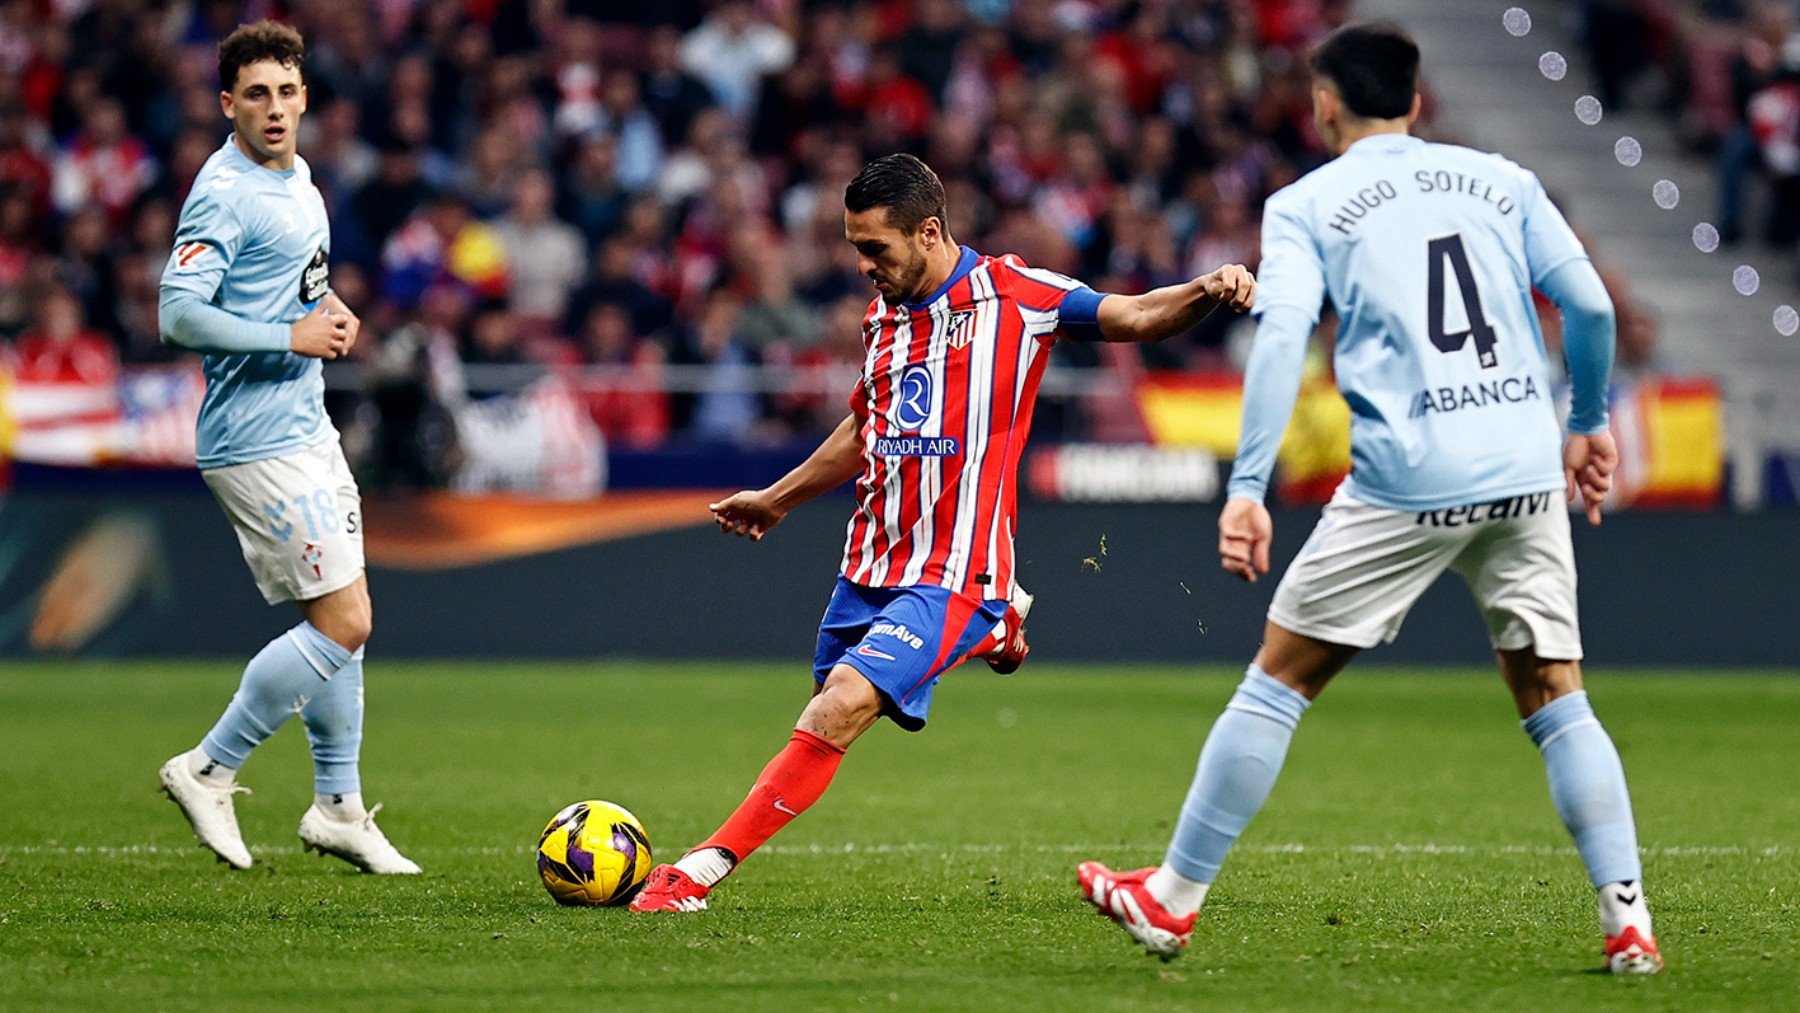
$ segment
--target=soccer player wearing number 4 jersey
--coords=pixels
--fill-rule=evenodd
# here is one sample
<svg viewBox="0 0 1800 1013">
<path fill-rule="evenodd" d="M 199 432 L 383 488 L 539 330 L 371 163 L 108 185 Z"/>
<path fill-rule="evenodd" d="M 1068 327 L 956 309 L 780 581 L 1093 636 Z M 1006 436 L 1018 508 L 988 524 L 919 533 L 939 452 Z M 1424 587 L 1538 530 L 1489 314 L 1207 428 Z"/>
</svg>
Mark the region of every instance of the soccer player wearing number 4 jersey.
<svg viewBox="0 0 1800 1013">
<path fill-rule="evenodd" d="M 368 872 L 406 875 L 420 870 L 390 844 L 362 802 L 359 766 L 363 719 L 363 646 L 371 630 L 371 609 L 364 572 L 359 494 L 324 408 L 321 360 L 346 355 L 356 340 L 359 321 L 328 287 L 329 228 L 323 201 L 294 145 L 308 97 L 302 78 L 303 40 L 292 28 L 267 21 L 238 28 L 219 45 L 220 101 L 234 131 L 197 174 L 180 216 L 174 247 L 162 277 L 159 327 L 167 343 L 203 353 L 206 385 L 197 432 L 198 467 L 233 526 L 259 589 L 270 604 L 296 600 L 304 621 L 270 642 L 251 660 L 227 709 L 197 746 L 168 760 L 158 773 L 163 789 L 182 810 L 202 843 L 229 865 L 243 870 L 253 863 L 235 819 L 236 775 L 253 749 L 297 713 L 307 728 L 315 769 L 315 800 L 297 827 L 306 849 L 343 858 Z"/>
<path fill-rule="evenodd" d="M 1090 861 L 1077 869 L 1085 896 L 1151 951 L 1169 959 L 1185 948 L 1197 913 L 1232 844 L 1269 795 L 1299 719 L 1313 700 L 1358 651 L 1394 638 L 1411 604 L 1448 567 L 1465 578 L 1478 601 L 1526 732 L 1542 753 L 1553 799 L 1596 889 L 1608 968 L 1616 973 L 1651 973 L 1662 967 L 1644 897 L 1635 828 L 1620 759 L 1582 689 L 1570 523 L 1554 492 L 1581 499 L 1595 525 L 1618 457 L 1609 433 L 1606 398 L 1614 335 L 1612 305 L 1584 250 L 1533 175 L 1501 157 L 1412 138 L 1419 53 L 1412 41 L 1391 25 L 1352 25 L 1331 36 L 1312 57 L 1316 123 L 1336 159 L 1270 198 L 1265 209 L 1259 326 L 1247 373 L 1241 443 L 1220 522 L 1222 566 L 1252 582 L 1269 568 L 1270 517 L 1262 503 L 1275 451 L 1295 401 L 1306 343 L 1327 297 L 1338 312 L 1335 376 L 1353 412 L 1352 470 L 1275 592 L 1260 652 L 1208 737 L 1163 865 L 1121 874 Z M 1548 369 L 1530 292 L 1535 285 L 1562 309 L 1573 402 L 1566 441 L 1551 404 Z"/>
<path fill-rule="evenodd" d="M 908 731 L 923 728 L 938 677 L 968 657 L 982 657 L 1003 673 L 1018 668 L 1026 652 L 1023 624 L 1032 601 L 1016 583 L 1013 544 L 1017 470 L 1029 430 L 1036 392 L 1054 340 L 1158 341 L 1185 332 L 1220 305 L 1247 310 L 1254 299 L 1254 278 L 1235 264 L 1195 280 L 1136 296 L 1100 295 L 1068 277 L 959 246 L 948 233 L 943 186 L 924 163 L 909 155 L 889 155 L 868 164 L 846 188 L 845 231 L 877 293 L 864 322 L 865 361 L 848 417 L 805 463 L 766 489 L 738 493 L 711 507 L 722 530 L 760 540 L 798 505 L 855 477 L 858 506 L 849 525 L 841 574 L 825 612 L 815 649 L 812 697 L 786 748 L 767 765 L 747 798 L 718 830 L 675 863 L 653 869 L 632 910 L 677 912 L 702 910 L 708 892 L 758 847 L 823 795 L 849 745 L 884 715 Z"/>
</svg>

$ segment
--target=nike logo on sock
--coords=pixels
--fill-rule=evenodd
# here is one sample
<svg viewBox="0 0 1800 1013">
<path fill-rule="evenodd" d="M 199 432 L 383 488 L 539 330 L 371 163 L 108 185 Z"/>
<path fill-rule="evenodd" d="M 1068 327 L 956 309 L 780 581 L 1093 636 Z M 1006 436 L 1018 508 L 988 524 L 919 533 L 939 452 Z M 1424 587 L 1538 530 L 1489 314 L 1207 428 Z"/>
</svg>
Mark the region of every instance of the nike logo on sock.
<svg viewBox="0 0 1800 1013">
<path fill-rule="evenodd" d="M 1615 899 L 1619 904 L 1627 906 L 1634 904 L 1638 901 L 1640 894 L 1636 893 L 1626 894 L 1622 893 L 1617 895 Z"/>
<path fill-rule="evenodd" d="M 774 801 L 773 806 L 780 811 L 795 816 L 799 815 L 798 812 L 788 807 L 785 803 L 785 799 L 778 799 Z"/>
</svg>

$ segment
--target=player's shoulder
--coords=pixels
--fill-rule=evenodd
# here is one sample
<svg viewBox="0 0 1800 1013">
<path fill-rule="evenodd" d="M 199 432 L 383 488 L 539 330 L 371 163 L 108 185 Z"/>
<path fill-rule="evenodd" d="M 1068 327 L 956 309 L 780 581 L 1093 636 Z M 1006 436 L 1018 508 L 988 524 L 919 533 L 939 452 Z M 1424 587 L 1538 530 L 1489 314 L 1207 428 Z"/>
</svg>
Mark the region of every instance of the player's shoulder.
<svg viewBox="0 0 1800 1013">
<path fill-rule="evenodd" d="M 195 177 L 183 208 L 183 214 L 210 213 L 240 214 L 251 186 L 247 176 L 245 161 L 228 140 L 208 158 Z"/>
<path fill-rule="evenodd" d="M 1032 266 L 1016 253 L 1005 253 L 995 256 L 983 255 L 979 257 L 972 272 L 984 270 L 992 280 L 997 294 L 1016 295 L 1022 292 L 1038 294 L 1047 288 L 1066 292 L 1082 286 L 1079 280 L 1050 269 Z"/>
<path fill-rule="evenodd" d="M 1303 217 L 1319 198 L 1321 193 L 1330 190 L 1348 175 L 1348 163 L 1341 157 L 1326 162 L 1272 193 L 1265 201 L 1265 217 L 1288 215 Z"/>
</svg>

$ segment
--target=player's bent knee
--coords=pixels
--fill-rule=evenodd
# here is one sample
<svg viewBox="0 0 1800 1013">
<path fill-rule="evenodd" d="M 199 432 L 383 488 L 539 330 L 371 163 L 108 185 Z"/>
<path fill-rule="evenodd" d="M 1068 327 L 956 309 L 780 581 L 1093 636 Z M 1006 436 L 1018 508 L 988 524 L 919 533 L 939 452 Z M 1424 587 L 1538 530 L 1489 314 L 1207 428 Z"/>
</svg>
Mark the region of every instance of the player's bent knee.
<svg viewBox="0 0 1800 1013">
<path fill-rule="evenodd" d="M 302 604 L 302 610 L 307 620 L 321 633 L 349 651 L 354 651 L 362 647 L 372 634 L 372 606 L 365 582 L 359 579 L 355 584 L 317 599 Z"/>
<path fill-rule="evenodd" d="M 1520 717 L 1527 717 L 1555 699 L 1583 689 L 1580 661 L 1539 658 L 1531 647 L 1519 650 L 1497 652 L 1504 677 L 1514 697 Z"/>
<path fill-rule="evenodd" d="M 798 728 L 825 739 L 835 745 L 845 748 L 878 720 L 883 709 L 879 692 L 865 676 L 851 666 L 839 665 L 831 672 L 821 690 L 802 713 Z"/>
</svg>

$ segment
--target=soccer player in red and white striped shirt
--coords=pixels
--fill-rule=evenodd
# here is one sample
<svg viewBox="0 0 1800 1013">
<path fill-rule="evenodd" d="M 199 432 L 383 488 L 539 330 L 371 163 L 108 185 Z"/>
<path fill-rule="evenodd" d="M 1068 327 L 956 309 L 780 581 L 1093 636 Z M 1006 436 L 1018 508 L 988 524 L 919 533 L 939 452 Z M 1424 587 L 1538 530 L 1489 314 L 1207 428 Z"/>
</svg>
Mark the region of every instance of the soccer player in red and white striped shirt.
<svg viewBox="0 0 1800 1013">
<path fill-rule="evenodd" d="M 841 573 L 820 629 L 814 664 L 814 693 L 785 749 L 767 765 L 746 800 L 717 831 L 674 864 L 656 867 L 631 907 L 640 911 L 700 911 L 710 890 L 752 852 L 822 795 L 848 746 L 884 715 L 908 731 L 922 729 L 939 675 L 971 656 L 983 656 L 999 671 L 1016 669 L 1026 650 L 1022 624 L 1031 599 L 1017 587 L 1014 565 L 1016 479 L 1038 387 L 1054 340 L 1158 341 L 1185 332 L 1219 306 L 1249 309 L 1255 281 L 1242 265 L 1228 265 L 1198 279 L 1135 296 L 1104 295 L 1058 273 L 1029 267 L 1013 256 L 987 257 L 957 244 L 948 233 L 944 190 L 929 166 L 909 155 L 889 155 L 866 165 L 846 190 L 845 232 L 877 294 L 864 320 L 865 362 L 849 415 L 808 460 L 768 488 L 738 493 L 711 507 L 722 530 L 759 540 L 794 507 L 854 478 L 859 505 L 849 524 Z"/>
</svg>

